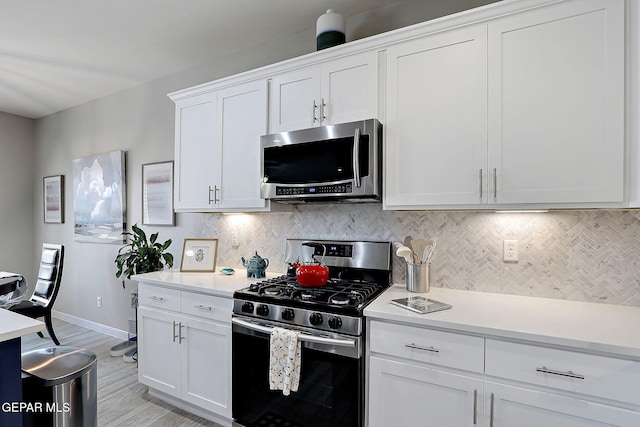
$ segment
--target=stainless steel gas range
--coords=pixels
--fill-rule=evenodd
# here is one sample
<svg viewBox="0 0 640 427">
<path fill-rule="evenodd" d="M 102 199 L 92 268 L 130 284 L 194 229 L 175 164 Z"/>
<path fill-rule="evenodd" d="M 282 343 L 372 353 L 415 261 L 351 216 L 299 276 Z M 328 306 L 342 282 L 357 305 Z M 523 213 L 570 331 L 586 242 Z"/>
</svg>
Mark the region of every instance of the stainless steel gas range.
<svg viewBox="0 0 640 427">
<path fill-rule="evenodd" d="M 329 279 L 326 285 L 314 288 L 300 286 L 291 267 L 288 274 L 259 282 L 234 293 L 233 323 L 233 417 L 240 425 L 339 426 L 362 426 L 364 419 L 364 362 L 365 324 L 363 314 L 364 307 L 389 286 L 391 277 L 391 244 L 387 242 L 342 241 L 315 241 L 314 256 L 320 259 L 326 247 L 324 262 L 329 268 Z M 300 388 L 288 396 L 269 389 L 269 339 L 272 330 L 275 326 L 299 331 L 302 349 Z M 287 241 L 285 261 L 290 265 L 300 259 L 306 240 L 291 239 Z"/>
</svg>

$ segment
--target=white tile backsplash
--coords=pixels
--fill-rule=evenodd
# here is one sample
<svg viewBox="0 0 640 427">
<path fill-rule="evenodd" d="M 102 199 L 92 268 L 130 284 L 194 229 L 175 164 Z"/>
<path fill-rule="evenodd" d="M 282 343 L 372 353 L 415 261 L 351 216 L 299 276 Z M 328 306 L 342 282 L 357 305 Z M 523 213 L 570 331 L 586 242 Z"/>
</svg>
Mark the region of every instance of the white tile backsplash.
<svg viewBox="0 0 640 427">
<path fill-rule="evenodd" d="M 407 235 L 426 238 L 435 236 L 439 239 L 431 270 L 431 286 L 479 291 L 617 304 L 640 306 L 640 211 L 552 211 L 548 213 L 497 214 L 492 212 L 384 212 L 379 204 L 358 205 L 328 205 L 296 206 L 291 213 L 250 214 L 246 215 L 201 215 L 201 237 L 219 237 L 218 266 L 241 267 L 240 256 L 250 256 L 256 251 L 271 261 L 269 271 L 284 271 L 284 243 L 286 238 L 379 240 L 388 241 L 401 240 Z M 501 260 L 504 239 L 518 239 L 519 259 L 518 263 L 506 263 Z M 404 283 L 404 264 L 394 255 L 393 272 L 394 282 Z M 231 233 L 238 231 L 240 245 L 236 248 L 231 247 Z"/>
</svg>

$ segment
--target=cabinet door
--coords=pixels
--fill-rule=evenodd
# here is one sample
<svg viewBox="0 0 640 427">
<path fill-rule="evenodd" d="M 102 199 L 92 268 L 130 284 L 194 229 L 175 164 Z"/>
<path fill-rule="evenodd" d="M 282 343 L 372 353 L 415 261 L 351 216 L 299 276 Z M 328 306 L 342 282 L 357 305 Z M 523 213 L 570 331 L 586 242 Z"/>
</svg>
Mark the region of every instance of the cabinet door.
<svg viewBox="0 0 640 427">
<path fill-rule="evenodd" d="M 492 21 L 488 26 L 489 64 L 489 168 L 497 185 L 495 203 L 552 203 L 619 202 L 623 201 L 624 147 L 624 2 L 616 0 L 587 0 L 562 2 Z"/>
<path fill-rule="evenodd" d="M 482 380 L 402 362 L 398 362 L 376 357 L 370 357 L 369 377 L 368 419 L 370 427 L 403 426 L 445 426 L 450 427 L 473 426 L 481 421 Z"/>
<path fill-rule="evenodd" d="M 222 209 L 235 208 L 239 209 L 266 208 L 266 201 L 260 197 L 261 164 L 260 136 L 267 133 L 267 81 L 257 81 L 232 87 L 218 92 L 217 123 L 216 136 L 222 146 L 221 157 L 221 177 L 220 200 L 217 207 Z"/>
<path fill-rule="evenodd" d="M 231 418 L 231 358 L 231 327 L 209 321 L 187 318 L 184 322 L 182 345 L 182 398 L 186 401 L 213 412 Z"/>
<path fill-rule="evenodd" d="M 220 149 L 220 143 L 215 136 L 216 98 L 214 93 L 207 93 L 176 102 L 175 141 L 175 211 L 207 211 L 213 208 L 213 188 L 220 184 L 220 171 L 219 167 Z"/>
<path fill-rule="evenodd" d="M 321 125 L 343 123 L 374 118 L 378 118 L 378 54 L 373 51 L 333 60 L 321 65 L 321 97 L 319 101 L 321 106 Z"/>
<path fill-rule="evenodd" d="M 486 26 L 477 26 L 468 29 L 456 30 L 407 42 L 390 47 L 387 52 L 387 115 L 385 147 L 386 148 L 384 208 L 417 208 L 433 205 L 477 204 L 486 202 L 487 196 L 486 173 L 487 157 L 486 116 Z"/>
<path fill-rule="evenodd" d="M 320 67 L 310 67 L 301 70 L 282 74 L 273 77 L 271 84 L 270 117 L 270 133 L 274 133 L 307 128 L 320 125 L 320 107 L 319 103 L 320 85 Z"/>
<path fill-rule="evenodd" d="M 141 383 L 176 397 L 180 397 L 181 389 L 181 373 L 180 369 L 181 347 L 178 341 L 179 325 L 175 320 L 175 316 L 167 312 L 142 307 L 138 308 L 138 378 Z"/>
<path fill-rule="evenodd" d="M 487 420 L 486 424 L 495 427 L 543 427 L 610 427 L 614 426 L 623 427 L 634 427 L 640 425 L 640 413 L 559 395 L 486 381 L 485 386 L 485 413 Z"/>
</svg>

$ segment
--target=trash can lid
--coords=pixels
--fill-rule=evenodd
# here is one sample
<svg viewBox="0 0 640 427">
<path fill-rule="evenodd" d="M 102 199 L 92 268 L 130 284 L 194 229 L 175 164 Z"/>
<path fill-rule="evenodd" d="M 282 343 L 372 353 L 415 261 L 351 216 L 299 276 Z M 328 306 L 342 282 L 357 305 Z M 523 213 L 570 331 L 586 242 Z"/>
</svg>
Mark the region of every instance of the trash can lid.
<svg viewBox="0 0 640 427">
<path fill-rule="evenodd" d="M 46 381 L 46 385 L 54 385 L 64 383 L 79 377 L 92 368 L 96 363 L 97 356 L 91 351 L 75 347 L 67 346 L 50 347 L 27 352 L 22 354 L 22 370 L 30 374 Z"/>
</svg>

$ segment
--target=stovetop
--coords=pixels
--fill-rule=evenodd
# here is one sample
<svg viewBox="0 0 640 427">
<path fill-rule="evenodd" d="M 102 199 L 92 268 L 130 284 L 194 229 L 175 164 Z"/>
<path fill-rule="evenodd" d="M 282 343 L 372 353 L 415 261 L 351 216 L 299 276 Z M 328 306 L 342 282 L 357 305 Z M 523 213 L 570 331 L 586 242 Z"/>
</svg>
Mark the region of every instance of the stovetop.
<svg viewBox="0 0 640 427">
<path fill-rule="evenodd" d="M 275 325 L 304 328 L 316 331 L 361 336 L 363 329 L 363 311 L 366 305 L 372 301 L 390 285 L 391 271 L 391 244 L 387 242 L 302 240 L 298 239 L 288 239 L 285 254 L 285 262 L 289 264 L 293 274 L 263 280 L 234 293 L 233 315 L 266 326 Z M 309 243 L 314 243 L 312 257 L 329 268 L 329 281 L 324 286 L 314 288 L 299 286 L 292 265 L 310 256 L 309 252 L 305 253 Z"/>
<path fill-rule="evenodd" d="M 334 313 L 359 316 L 365 306 L 383 291 L 388 286 L 369 281 L 361 280 L 353 280 L 331 279 L 323 287 L 304 287 L 299 285 L 295 277 L 289 276 L 281 276 L 252 284 L 250 287 L 238 291 L 234 294 L 234 298 L 258 302 L 276 304 L 282 306 L 303 308 L 310 310 L 319 310 Z"/>
</svg>

